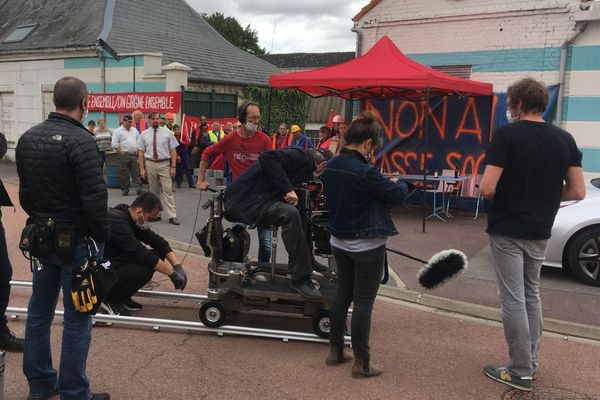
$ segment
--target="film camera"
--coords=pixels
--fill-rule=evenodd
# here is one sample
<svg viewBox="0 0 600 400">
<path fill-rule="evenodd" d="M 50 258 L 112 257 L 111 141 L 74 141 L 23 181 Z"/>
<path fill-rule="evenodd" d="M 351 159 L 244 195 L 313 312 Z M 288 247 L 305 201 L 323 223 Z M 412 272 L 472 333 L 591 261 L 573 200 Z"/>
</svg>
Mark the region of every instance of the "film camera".
<svg viewBox="0 0 600 400">
<path fill-rule="evenodd" d="M 330 234 L 328 230 L 329 218 L 329 211 L 327 207 L 327 200 L 323 189 L 323 185 L 321 181 L 310 181 L 294 189 L 298 196 L 298 206 L 305 218 L 305 225 L 304 226 L 308 242 L 314 245 L 314 250 L 315 254 L 324 255 L 331 255 L 330 238 Z"/>
</svg>

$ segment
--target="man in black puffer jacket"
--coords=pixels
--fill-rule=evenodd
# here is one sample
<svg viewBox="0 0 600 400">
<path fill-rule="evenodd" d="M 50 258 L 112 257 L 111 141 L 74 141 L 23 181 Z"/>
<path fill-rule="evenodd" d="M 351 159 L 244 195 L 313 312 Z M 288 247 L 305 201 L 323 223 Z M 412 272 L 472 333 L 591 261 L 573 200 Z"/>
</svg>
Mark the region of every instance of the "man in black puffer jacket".
<svg viewBox="0 0 600 400">
<path fill-rule="evenodd" d="M 64 77 L 54 85 L 53 101 L 57 111 L 51 113 L 46 121 L 33 127 L 22 135 L 16 149 L 17 169 L 20 181 L 19 195 L 21 207 L 29 214 L 28 224 L 35 224 L 41 229 L 38 238 L 43 237 L 45 245 L 31 254 L 40 260 L 33 270 L 33 283 L 26 324 L 23 369 L 28 381 L 30 398 L 46 399 L 60 393 L 61 398 L 105 400 L 111 398 L 107 393 L 91 394 L 86 370 L 86 362 L 91 340 L 91 314 L 76 311 L 69 295 L 74 271 L 82 265 L 88 253 L 84 237 L 91 236 L 102 248 L 109 235 L 109 222 L 107 216 L 107 191 L 99 160 L 99 152 L 95 140 L 81 123 L 87 113 L 87 88 L 84 82 L 74 77 Z M 60 373 L 53 367 L 50 345 L 50 329 L 61 285 L 63 289 L 64 323 L 62 348 L 60 362 Z"/>
<path fill-rule="evenodd" d="M 150 281 L 155 271 L 159 272 L 170 277 L 175 289 L 184 289 L 187 282 L 186 274 L 175 253 L 166 240 L 148 228 L 146 221 L 155 221 L 162 209 L 160 200 L 156 195 L 150 192 L 144 192 L 135 199 L 131 205 L 121 204 L 109 209 L 109 217 L 111 225 L 111 236 L 105 247 L 105 256 L 112 264 L 118 274 L 118 282 L 111 290 L 101 308 L 105 312 L 110 314 L 129 315 L 128 310 L 140 310 L 143 306 L 131 299 L 134 294 Z"/>
</svg>

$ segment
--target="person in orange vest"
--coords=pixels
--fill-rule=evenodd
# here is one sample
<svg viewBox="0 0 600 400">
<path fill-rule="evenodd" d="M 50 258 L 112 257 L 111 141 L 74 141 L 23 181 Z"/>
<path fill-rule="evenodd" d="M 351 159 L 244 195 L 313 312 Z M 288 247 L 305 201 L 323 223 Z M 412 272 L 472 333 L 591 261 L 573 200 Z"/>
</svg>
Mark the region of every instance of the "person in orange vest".
<svg viewBox="0 0 600 400">
<path fill-rule="evenodd" d="M 284 148 L 290 145 L 293 136 L 289 132 L 289 127 L 287 123 L 281 123 L 279 126 L 278 131 L 273 135 L 272 140 L 272 150 L 280 149 Z"/>
<path fill-rule="evenodd" d="M 325 149 L 328 150 L 332 140 L 331 132 L 329 128 L 326 126 L 322 126 L 319 130 L 319 142 L 318 140 L 317 148 L 321 149 Z"/>
</svg>

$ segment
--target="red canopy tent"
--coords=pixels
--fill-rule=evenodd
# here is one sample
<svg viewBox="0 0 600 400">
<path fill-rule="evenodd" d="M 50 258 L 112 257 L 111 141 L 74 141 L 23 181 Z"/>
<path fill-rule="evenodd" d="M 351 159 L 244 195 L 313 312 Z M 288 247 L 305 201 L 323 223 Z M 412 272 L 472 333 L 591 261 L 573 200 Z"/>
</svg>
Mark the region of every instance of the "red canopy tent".
<svg viewBox="0 0 600 400">
<path fill-rule="evenodd" d="M 405 56 L 388 36 L 383 36 L 366 54 L 350 61 L 337 65 L 306 71 L 271 75 L 269 81 L 270 88 L 299 90 L 313 97 L 318 97 L 334 95 L 349 100 L 373 98 L 379 99 L 400 98 L 417 102 L 424 101 L 429 105 L 430 98 L 453 95 L 466 96 L 493 96 L 493 84 L 454 77 L 418 63 Z M 424 144 L 427 148 L 429 118 L 424 118 L 425 126 Z M 423 172 L 425 183 L 428 168 L 426 164 Z M 423 220 L 423 233 L 425 230 L 425 214 Z"/>
<path fill-rule="evenodd" d="M 453 77 L 418 63 L 405 56 L 387 36 L 383 36 L 366 54 L 350 61 L 333 66 L 299 72 L 271 75 L 269 81 L 270 87 L 280 89 L 295 89 L 316 97 L 334 95 L 350 100 L 354 99 L 373 98 L 381 99 L 399 97 L 418 101 L 430 96 L 460 95 L 465 96 L 492 96 L 492 84 Z"/>
</svg>

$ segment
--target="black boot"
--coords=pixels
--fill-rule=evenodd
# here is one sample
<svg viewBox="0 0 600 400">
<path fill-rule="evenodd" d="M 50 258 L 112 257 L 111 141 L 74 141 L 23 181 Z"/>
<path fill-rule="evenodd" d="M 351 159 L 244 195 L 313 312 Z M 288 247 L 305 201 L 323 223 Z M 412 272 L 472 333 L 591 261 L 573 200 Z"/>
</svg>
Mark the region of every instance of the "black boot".
<svg viewBox="0 0 600 400">
<path fill-rule="evenodd" d="M 380 375 L 383 371 L 379 368 L 370 363 L 369 359 L 361 360 L 363 359 L 356 358 L 352 370 L 352 377 L 357 379 L 362 378 L 374 377 Z"/>
<path fill-rule="evenodd" d="M 24 340 L 16 337 L 9 329 L 5 324 L 0 324 L 0 349 L 3 350 L 13 352 L 23 352 L 24 348 Z"/>
<path fill-rule="evenodd" d="M 339 347 L 335 345 L 330 345 L 330 349 L 325 361 L 326 365 L 331 366 L 338 365 L 352 360 L 353 358 L 352 354 L 348 351 L 346 351 L 344 347 Z"/>
</svg>

